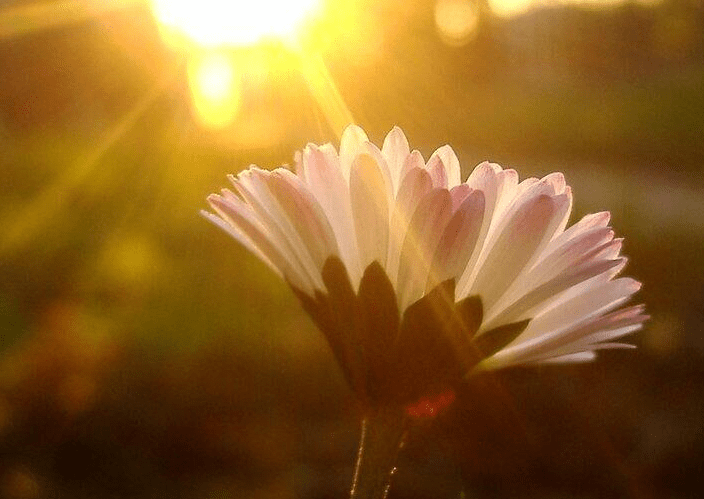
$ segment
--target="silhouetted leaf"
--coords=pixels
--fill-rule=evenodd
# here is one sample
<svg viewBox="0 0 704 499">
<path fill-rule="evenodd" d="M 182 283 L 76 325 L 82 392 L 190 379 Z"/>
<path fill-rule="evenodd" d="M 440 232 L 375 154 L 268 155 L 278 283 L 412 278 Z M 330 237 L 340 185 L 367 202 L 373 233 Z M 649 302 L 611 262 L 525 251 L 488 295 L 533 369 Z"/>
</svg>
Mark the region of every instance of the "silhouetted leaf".
<svg viewBox="0 0 704 499">
<path fill-rule="evenodd" d="M 379 398 L 378 387 L 383 384 L 382 380 L 387 374 L 391 360 L 390 352 L 398 335 L 400 316 L 398 308 L 395 290 L 385 271 L 379 263 L 375 261 L 367 267 L 361 280 L 358 295 L 361 328 L 360 337 L 367 365 L 368 378 L 366 383 L 367 391 L 372 398 Z"/>
<path fill-rule="evenodd" d="M 483 319 L 483 305 L 479 295 L 473 295 L 465 298 L 458 302 L 455 307 L 457 316 L 461 326 L 462 331 L 465 336 L 466 341 L 471 340 L 474 336 L 479 328 Z"/>
<path fill-rule="evenodd" d="M 463 374 L 462 366 L 458 358 L 459 353 L 454 343 L 450 337 L 452 333 L 447 328 L 451 325 L 454 311 L 454 290 L 455 284 L 453 280 L 447 280 L 437 286 L 426 295 L 408 307 L 404 313 L 394 354 L 395 358 L 394 371 L 390 373 L 389 379 L 393 386 L 389 387 L 390 396 L 402 403 L 409 403 L 424 395 L 436 393 L 443 390 L 460 379 Z"/>
<path fill-rule="evenodd" d="M 331 256 L 326 260 L 321 274 L 328 293 L 329 311 L 333 330 L 329 333 L 340 346 L 340 356 L 350 374 L 352 388 L 362 400 L 366 399 L 365 383 L 366 375 L 366 369 L 361 342 L 359 311 L 356 295 L 351 284 L 345 266 L 337 256 Z"/>
<path fill-rule="evenodd" d="M 290 287 L 301 303 L 304 309 L 310 316 L 318 328 L 324 335 L 335 357 L 343 372 L 345 378 L 351 387 L 354 387 L 355 379 L 354 367 L 350 362 L 348 351 L 349 347 L 344 344 L 344 339 L 339 333 L 338 327 L 334 319 L 328 297 L 319 291 L 315 292 L 315 299 L 289 283 Z"/>
</svg>

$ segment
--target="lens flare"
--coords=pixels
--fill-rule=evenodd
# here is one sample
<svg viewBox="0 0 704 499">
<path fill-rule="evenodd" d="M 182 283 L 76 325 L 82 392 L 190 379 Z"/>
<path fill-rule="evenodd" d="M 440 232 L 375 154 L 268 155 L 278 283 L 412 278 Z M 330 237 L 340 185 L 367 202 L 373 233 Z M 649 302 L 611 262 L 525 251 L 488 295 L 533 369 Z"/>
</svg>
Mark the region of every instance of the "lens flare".
<svg viewBox="0 0 704 499">
<path fill-rule="evenodd" d="M 194 113 L 200 124 L 210 129 L 221 129 L 232 123 L 237 114 L 240 102 L 240 77 L 236 70 L 233 59 L 225 54 L 214 52 L 208 52 L 202 55 L 192 57 L 188 66 L 188 75 Z"/>
</svg>

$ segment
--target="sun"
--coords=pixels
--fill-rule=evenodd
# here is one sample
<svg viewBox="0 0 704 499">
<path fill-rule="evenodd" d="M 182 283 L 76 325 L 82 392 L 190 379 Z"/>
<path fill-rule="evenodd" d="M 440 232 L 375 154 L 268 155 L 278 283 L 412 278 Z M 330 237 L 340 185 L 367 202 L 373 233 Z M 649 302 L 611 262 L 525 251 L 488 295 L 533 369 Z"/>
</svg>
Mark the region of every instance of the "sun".
<svg viewBox="0 0 704 499">
<path fill-rule="evenodd" d="M 210 129 L 224 129 L 234 122 L 237 116 L 241 94 L 240 77 L 246 77 L 247 67 L 241 67 L 242 62 L 237 54 L 244 50 L 257 49 L 258 45 L 274 43 L 282 44 L 291 49 L 298 49 L 306 36 L 307 28 L 313 25 L 321 13 L 323 0 L 237 0 L 233 1 L 213 0 L 150 0 L 154 17 L 157 21 L 162 36 L 168 44 L 186 54 L 192 111 L 199 124 Z"/>
<path fill-rule="evenodd" d="M 303 28 L 321 10 L 321 0 L 237 0 L 233 1 L 213 0 L 151 0 L 154 15 L 167 36 L 176 39 L 185 39 L 202 47 L 235 47 L 252 45 L 265 40 L 279 40 L 287 41 L 295 39 Z"/>
</svg>

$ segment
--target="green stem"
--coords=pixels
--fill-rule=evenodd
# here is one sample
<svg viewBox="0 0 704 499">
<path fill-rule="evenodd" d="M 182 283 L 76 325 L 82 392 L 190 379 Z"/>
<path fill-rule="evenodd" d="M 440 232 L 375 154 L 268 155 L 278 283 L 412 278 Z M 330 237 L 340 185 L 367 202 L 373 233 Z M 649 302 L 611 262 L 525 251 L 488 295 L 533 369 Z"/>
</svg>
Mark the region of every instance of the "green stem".
<svg viewBox="0 0 704 499">
<path fill-rule="evenodd" d="M 406 416 L 402 408 L 391 407 L 380 409 L 376 412 L 367 416 L 363 421 L 362 432 L 351 493 L 351 499 L 385 499 L 389 490 L 391 478 L 395 470 L 396 460 L 406 434 L 407 426 Z"/>
</svg>

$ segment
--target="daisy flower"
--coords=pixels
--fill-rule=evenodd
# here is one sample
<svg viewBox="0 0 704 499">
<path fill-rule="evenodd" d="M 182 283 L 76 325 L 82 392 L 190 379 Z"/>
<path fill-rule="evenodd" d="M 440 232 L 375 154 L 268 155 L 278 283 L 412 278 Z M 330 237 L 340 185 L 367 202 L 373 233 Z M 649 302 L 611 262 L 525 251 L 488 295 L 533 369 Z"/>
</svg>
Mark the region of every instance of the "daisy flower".
<svg viewBox="0 0 704 499">
<path fill-rule="evenodd" d="M 353 125 L 345 129 L 338 152 L 333 145 L 309 145 L 295 156 L 295 169 L 263 170 L 253 166 L 229 179 L 235 187 L 207 197 L 214 213 L 202 212 L 285 279 L 326 338 L 352 389 L 368 408 L 399 406 L 422 412 L 417 404 L 445 394 L 472 373 L 522 364 L 592 361 L 598 349 L 632 347 L 619 340 L 639 328 L 647 318 L 642 305 L 623 306 L 641 286 L 636 280 L 618 276 L 627 262 L 620 254 L 622 242 L 609 226 L 609 212 L 589 214 L 567 229 L 573 195 L 561 172 L 519 182 L 517 172 L 489 162 L 479 164 L 463 182 L 458 158 L 450 146 L 439 147 L 426 161 L 417 150 L 411 151 L 404 133 L 397 126 L 387 135 L 381 149 L 370 142 L 362 129 Z"/>
</svg>

